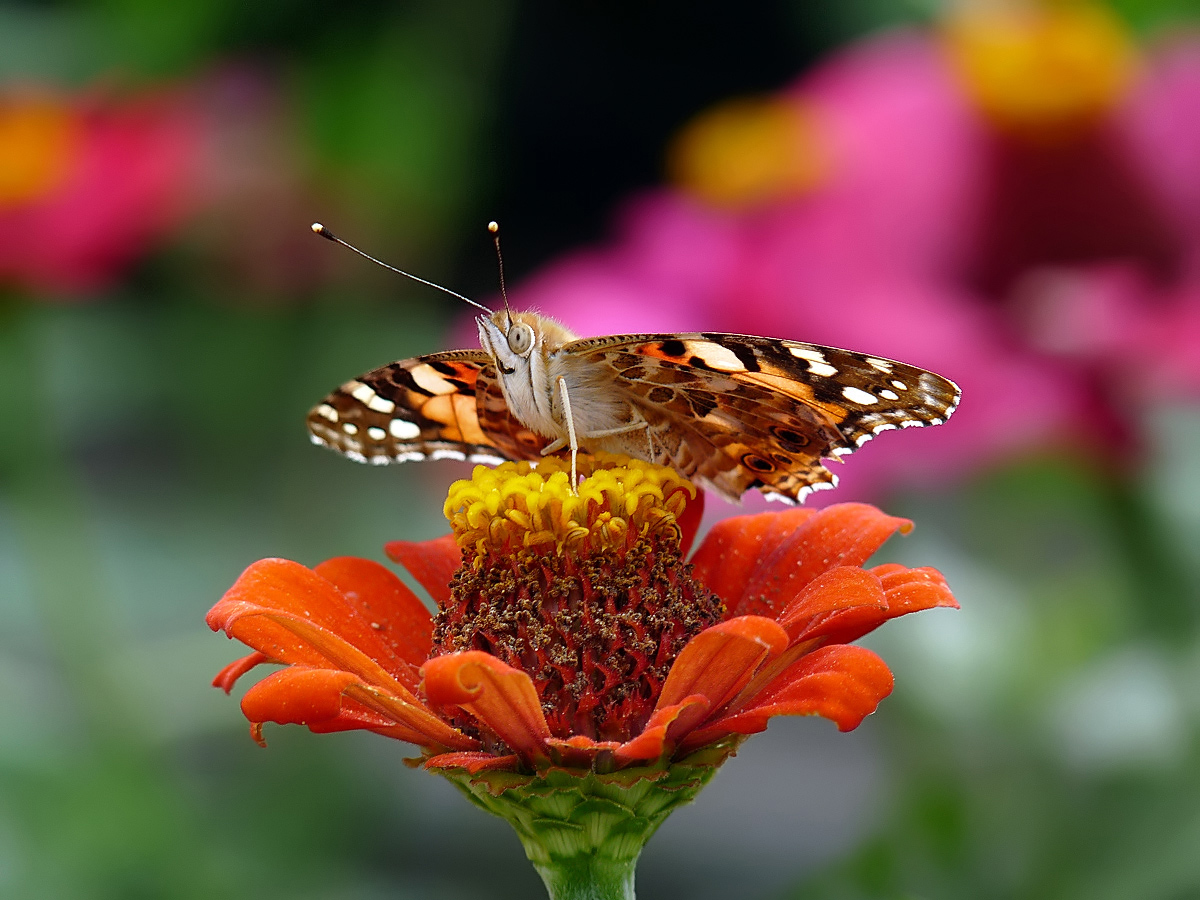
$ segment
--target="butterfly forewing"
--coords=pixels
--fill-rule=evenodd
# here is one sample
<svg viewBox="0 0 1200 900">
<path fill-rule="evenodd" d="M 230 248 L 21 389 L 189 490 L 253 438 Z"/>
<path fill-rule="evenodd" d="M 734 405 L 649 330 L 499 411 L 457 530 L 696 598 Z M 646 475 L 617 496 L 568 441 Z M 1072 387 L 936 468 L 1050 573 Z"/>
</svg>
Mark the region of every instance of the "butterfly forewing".
<svg viewBox="0 0 1200 900">
<path fill-rule="evenodd" d="M 451 351 L 395 362 L 369 372 L 339 387 L 308 413 L 307 425 L 314 442 L 330 447 L 359 462 L 378 464 L 444 458 L 497 463 L 507 457 L 507 450 L 500 450 L 481 425 L 477 410 L 476 388 L 481 374 L 492 365 L 484 351 Z"/>
<path fill-rule="evenodd" d="M 690 446 L 684 449 L 665 436 L 670 465 L 683 455 L 694 459 L 692 471 L 725 493 L 735 496 L 752 487 L 787 500 L 801 500 L 809 491 L 836 484 L 836 477 L 821 464 L 821 458 L 845 456 L 879 433 L 892 428 L 941 424 L 954 412 L 960 392 L 954 383 L 925 370 L 884 358 L 805 343 L 743 335 L 702 333 L 613 336 L 576 341 L 563 349 L 602 366 L 607 358 L 620 374 L 620 384 L 648 416 L 668 419 L 661 431 Z"/>
</svg>

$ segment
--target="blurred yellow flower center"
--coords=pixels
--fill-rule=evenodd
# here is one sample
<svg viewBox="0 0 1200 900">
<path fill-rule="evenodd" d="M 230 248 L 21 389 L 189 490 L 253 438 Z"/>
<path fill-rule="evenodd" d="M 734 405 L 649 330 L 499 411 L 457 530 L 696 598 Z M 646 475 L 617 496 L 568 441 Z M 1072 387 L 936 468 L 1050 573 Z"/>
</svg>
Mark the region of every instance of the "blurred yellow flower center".
<svg viewBox="0 0 1200 900">
<path fill-rule="evenodd" d="M 41 197 L 58 187 L 66 177 L 75 146 L 76 126 L 71 111 L 59 104 L 46 100 L 0 101 L 0 206 L 14 206 Z"/>
<path fill-rule="evenodd" d="M 537 463 L 511 462 L 492 468 L 477 465 L 470 479 L 453 483 L 443 510 L 461 548 L 475 548 L 478 564 L 488 553 L 551 545 L 558 552 L 624 546 L 628 540 L 669 530 L 678 531 L 677 518 L 697 492 L 695 487 L 672 469 L 613 454 L 601 453 L 594 456 L 580 455 L 578 462 L 582 480 L 575 494 L 570 489 L 570 461 L 551 456 Z"/>
<path fill-rule="evenodd" d="M 701 114 L 679 133 L 668 153 L 669 176 L 679 186 L 715 206 L 733 208 L 747 207 L 807 192 L 820 182 L 827 170 L 826 159 L 814 117 L 792 100 L 770 98 L 731 100 Z"/>
<path fill-rule="evenodd" d="M 1134 76 L 1136 58 L 1129 33 L 1109 10 L 1083 1 L 1048 5 L 1018 6 L 1007 4 L 968 11 L 950 19 L 945 29 L 946 47 L 971 97 L 997 126 L 1022 136 L 1053 139 L 1070 134 L 1102 117 L 1122 99 Z"/>
</svg>

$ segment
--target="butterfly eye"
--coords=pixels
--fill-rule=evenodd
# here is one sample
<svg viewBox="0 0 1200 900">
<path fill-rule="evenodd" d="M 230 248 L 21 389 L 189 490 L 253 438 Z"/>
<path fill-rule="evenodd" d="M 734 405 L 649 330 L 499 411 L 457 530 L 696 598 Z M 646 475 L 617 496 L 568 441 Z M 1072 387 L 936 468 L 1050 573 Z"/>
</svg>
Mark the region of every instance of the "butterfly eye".
<svg viewBox="0 0 1200 900">
<path fill-rule="evenodd" d="M 532 328 L 524 323 L 515 323 L 508 333 L 507 338 L 510 350 L 519 355 L 524 355 L 530 350 L 534 342 L 534 333 Z"/>
</svg>

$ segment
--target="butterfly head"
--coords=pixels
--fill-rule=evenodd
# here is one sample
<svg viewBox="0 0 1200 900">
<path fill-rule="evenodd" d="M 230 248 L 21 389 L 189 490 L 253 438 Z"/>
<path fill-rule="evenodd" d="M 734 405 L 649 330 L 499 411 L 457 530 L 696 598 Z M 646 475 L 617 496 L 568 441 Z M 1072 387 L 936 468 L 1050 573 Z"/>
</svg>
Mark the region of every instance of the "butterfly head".
<svg viewBox="0 0 1200 900">
<path fill-rule="evenodd" d="M 573 340 L 574 336 L 559 324 L 535 313 L 527 312 L 510 313 L 505 309 L 488 316 L 479 316 L 477 320 L 481 345 L 495 361 L 502 374 L 508 376 L 520 371 L 527 371 L 535 355 L 551 352 L 563 344 Z"/>
</svg>

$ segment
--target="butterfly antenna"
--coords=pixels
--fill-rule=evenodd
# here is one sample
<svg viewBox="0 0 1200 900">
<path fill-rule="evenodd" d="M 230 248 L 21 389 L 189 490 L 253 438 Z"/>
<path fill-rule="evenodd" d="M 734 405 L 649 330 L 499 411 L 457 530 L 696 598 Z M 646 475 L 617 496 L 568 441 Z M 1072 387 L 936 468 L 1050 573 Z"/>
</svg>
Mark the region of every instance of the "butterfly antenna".
<svg viewBox="0 0 1200 900">
<path fill-rule="evenodd" d="M 479 303 L 455 291 L 390 265 L 366 253 L 337 236 L 320 223 L 313 223 L 311 227 L 314 233 L 333 242 L 341 245 L 372 262 L 386 269 L 420 283 L 434 288 L 457 298 L 493 316 L 493 311 Z"/>
<path fill-rule="evenodd" d="M 492 234 L 498 262 L 500 286 L 503 300 L 508 319 L 509 327 L 512 328 L 512 315 L 507 296 L 505 283 L 503 259 L 500 247 L 499 232 L 499 225 L 495 220 L 488 223 L 488 231 Z"/>
</svg>

